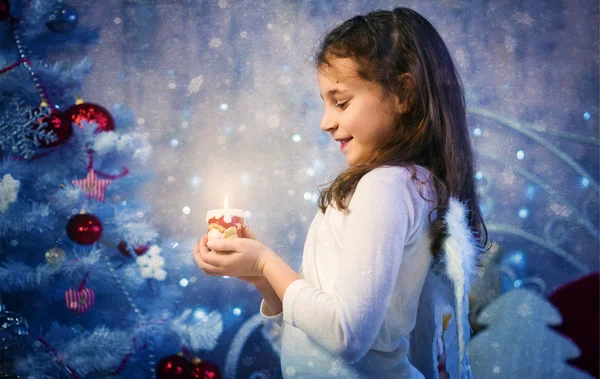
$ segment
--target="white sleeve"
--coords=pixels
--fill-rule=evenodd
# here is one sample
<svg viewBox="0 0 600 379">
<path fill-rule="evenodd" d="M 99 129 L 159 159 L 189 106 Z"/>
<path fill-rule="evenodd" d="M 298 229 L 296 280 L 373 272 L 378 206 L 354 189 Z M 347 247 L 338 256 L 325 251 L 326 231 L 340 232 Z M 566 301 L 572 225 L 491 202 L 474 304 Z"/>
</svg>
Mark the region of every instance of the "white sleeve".
<svg viewBox="0 0 600 379">
<path fill-rule="evenodd" d="M 279 312 L 278 314 L 274 315 L 269 315 L 266 313 L 270 313 L 268 310 L 266 302 L 263 299 L 260 304 L 260 314 L 265 318 L 271 321 L 276 323 L 281 326 L 281 325 L 283 318 L 283 312 Z M 303 272 L 302 263 L 299 269 L 298 274 L 303 277 Z"/>
<path fill-rule="evenodd" d="M 362 177 L 358 183 L 349 205 L 349 213 L 346 217 L 341 249 L 343 258 L 339 263 L 338 274 L 333 291 L 325 292 L 303 278 L 292 282 L 285 292 L 283 300 L 283 321 L 303 330 L 311 339 L 330 352 L 352 363 L 361 359 L 373 345 L 386 313 L 398 275 L 405 245 L 415 228 L 416 213 L 422 211 L 424 202 L 412 182 L 410 169 L 398 167 L 383 167 L 371 171 Z"/>
</svg>

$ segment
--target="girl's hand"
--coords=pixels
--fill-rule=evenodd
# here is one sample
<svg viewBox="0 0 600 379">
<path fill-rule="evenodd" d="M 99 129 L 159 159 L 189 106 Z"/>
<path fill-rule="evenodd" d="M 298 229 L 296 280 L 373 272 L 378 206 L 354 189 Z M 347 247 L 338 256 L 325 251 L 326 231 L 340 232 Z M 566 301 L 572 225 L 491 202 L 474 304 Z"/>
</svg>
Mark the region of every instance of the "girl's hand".
<svg viewBox="0 0 600 379">
<path fill-rule="evenodd" d="M 267 279 L 263 276 L 238 276 L 237 278 L 241 280 L 245 281 L 257 287 L 265 286 L 270 284 Z M 246 224 L 243 228 L 242 233 L 243 237 L 258 241 L 258 238 L 250 231 L 250 227 Z"/>
<path fill-rule="evenodd" d="M 203 236 L 201 240 L 197 245 L 194 253 L 194 257 L 197 264 L 207 275 L 214 276 L 234 276 L 238 277 L 255 276 L 261 277 L 263 272 L 265 262 L 270 251 L 265 245 L 256 240 L 247 238 L 223 239 L 208 242 L 207 236 Z"/>
</svg>

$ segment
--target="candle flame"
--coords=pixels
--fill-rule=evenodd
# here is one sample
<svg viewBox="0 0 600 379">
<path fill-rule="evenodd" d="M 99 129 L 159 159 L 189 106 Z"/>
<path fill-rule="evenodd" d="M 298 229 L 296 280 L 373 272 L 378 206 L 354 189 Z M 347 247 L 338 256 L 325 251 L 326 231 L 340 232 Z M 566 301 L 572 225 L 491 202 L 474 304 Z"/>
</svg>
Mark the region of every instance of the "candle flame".
<svg viewBox="0 0 600 379">
<path fill-rule="evenodd" d="M 224 202 L 224 209 L 227 210 L 228 208 L 228 198 L 226 194 Z"/>
</svg>

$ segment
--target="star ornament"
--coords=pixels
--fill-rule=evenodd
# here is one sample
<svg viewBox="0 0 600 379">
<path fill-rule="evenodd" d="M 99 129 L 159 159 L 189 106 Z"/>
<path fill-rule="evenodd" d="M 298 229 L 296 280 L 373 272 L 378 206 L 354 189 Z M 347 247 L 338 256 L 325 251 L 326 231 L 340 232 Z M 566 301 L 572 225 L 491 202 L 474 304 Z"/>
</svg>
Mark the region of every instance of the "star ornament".
<svg viewBox="0 0 600 379">
<path fill-rule="evenodd" d="M 72 180 L 72 184 L 87 193 L 87 196 L 95 198 L 103 202 L 105 199 L 105 192 L 106 188 L 111 182 L 111 180 L 105 179 L 101 179 L 96 176 L 93 169 L 90 169 L 86 178 L 80 179 Z"/>
</svg>

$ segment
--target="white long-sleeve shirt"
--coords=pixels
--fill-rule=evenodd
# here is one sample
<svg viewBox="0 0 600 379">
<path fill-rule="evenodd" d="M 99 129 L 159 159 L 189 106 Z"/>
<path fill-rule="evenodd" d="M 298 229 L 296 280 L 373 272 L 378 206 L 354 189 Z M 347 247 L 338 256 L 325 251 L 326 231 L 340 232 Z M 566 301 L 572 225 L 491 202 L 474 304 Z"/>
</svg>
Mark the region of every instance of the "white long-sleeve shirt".
<svg viewBox="0 0 600 379">
<path fill-rule="evenodd" d="M 428 215 L 436 204 L 436 195 L 429 171 L 417 165 L 417 179 L 413 182 L 410 168 L 386 166 L 371 171 L 363 176 L 347 199 L 348 211 L 339 211 L 330 204 L 324 215 L 319 209 L 309 228 L 299 272 L 302 278 L 291 283 L 284 294 L 281 314 L 270 315 L 263 299 L 260 309 L 262 316 L 282 326 L 281 367 L 284 378 L 425 378 L 422 374 L 411 365 L 407 357 L 409 347 L 407 336 L 414 327 L 419 299 L 431 261 Z M 419 187 L 423 196 L 434 202 L 427 202 L 419 194 Z"/>
</svg>

